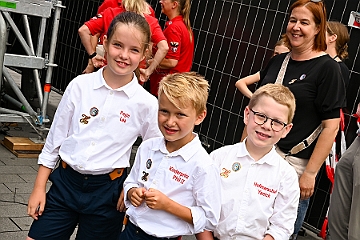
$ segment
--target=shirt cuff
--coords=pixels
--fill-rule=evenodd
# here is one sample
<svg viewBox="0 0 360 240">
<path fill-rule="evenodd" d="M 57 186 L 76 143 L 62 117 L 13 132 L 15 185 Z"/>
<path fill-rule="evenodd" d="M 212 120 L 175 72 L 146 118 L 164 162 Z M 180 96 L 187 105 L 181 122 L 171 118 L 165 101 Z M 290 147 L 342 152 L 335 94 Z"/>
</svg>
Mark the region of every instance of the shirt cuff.
<svg viewBox="0 0 360 240">
<path fill-rule="evenodd" d="M 205 215 L 204 210 L 200 207 L 188 207 L 190 208 L 193 220 L 194 234 L 196 233 L 203 232 L 205 228 L 207 220 L 206 216 Z"/>
</svg>

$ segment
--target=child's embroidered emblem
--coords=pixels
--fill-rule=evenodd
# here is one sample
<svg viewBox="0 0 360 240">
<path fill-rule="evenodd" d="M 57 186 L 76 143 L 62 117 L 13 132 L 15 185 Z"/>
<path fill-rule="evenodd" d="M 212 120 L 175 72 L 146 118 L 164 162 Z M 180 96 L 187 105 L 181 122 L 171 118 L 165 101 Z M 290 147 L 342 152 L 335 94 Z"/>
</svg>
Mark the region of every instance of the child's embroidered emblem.
<svg viewBox="0 0 360 240">
<path fill-rule="evenodd" d="M 94 117 L 98 115 L 99 110 L 95 107 L 92 107 L 90 110 L 90 115 Z"/>
<path fill-rule="evenodd" d="M 87 114 L 82 114 L 82 118 L 80 119 L 80 123 L 87 124 L 88 124 L 88 120 L 92 117 L 85 115 Z"/>
<path fill-rule="evenodd" d="M 146 168 L 149 169 L 151 168 L 152 164 L 152 160 L 150 159 L 149 158 L 146 162 Z"/>
<path fill-rule="evenodd" d="M 241 164 L 238 162 L 234 162 L 232 166 L 232 170 L 236 172 L 240 170 L 241 168 Z"/>
<path fill-rule="evenodd" d="M 227 170 L 226 168 L 222 168 L 222 172 L 220 174 L 221 177 L 228 178 L 230 173 L 231 173 L 231 170 Z"/>
<path fill-rule="evenodd" d="M 148 176 L 150 174 L 144 171 L 143 172 L 143 177 L 142 175 L 141 180 L 146 181 L 148 180 Z"/>
<path fill-rule="evenodd" d="M 179 44 L 178 42 L 170 42 L 171 50 L 174 52 L 176 52 L 178 48 Z"/>
</svg>

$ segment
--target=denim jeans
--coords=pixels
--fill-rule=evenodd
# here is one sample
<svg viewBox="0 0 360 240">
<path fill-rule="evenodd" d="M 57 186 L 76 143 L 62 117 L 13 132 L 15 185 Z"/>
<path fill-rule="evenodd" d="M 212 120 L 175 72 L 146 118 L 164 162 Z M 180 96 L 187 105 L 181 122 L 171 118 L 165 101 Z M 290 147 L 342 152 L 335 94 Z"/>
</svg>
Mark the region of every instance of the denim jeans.
<svg viewBox="0 0 360 240">
<path fill-rule="evenodd" d="M 298 211 L 297 218 L 294 225 L 294 234 L 296 234 L 297 235 L 300 229 L 301 228 L 305 218 L 308 206 L 309 206 L 310 198 L 307 199 L 299 201 Z"/>
</svg>

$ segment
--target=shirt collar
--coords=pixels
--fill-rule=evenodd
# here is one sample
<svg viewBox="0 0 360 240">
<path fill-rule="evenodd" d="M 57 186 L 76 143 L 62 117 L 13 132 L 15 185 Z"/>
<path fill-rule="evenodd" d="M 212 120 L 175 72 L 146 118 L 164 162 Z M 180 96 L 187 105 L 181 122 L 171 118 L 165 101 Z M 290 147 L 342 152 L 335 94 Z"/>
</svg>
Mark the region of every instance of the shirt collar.
<svg viewBox="0 0 360 240">
<path fill-rule="evenodd" d="M 169 153 L 166 147 L 164 138 L 155 145 L 152 150 L 155 151 L 159 151 L 165 154 L 170 157 L 181 156 L 186 162 L 190 160 L 192 156 L 196 154 L 199 150 L 199 146 L 201 146 L 201 143 L 199 138 L 197 134 L 196 133 L 192 133 L 196 135 L 195 136 L 193 140 L 178 150 L 171 153 Z"/>
<path fill-rule="evenodd" d="M 170 20 L 165 23 L 165 27 L 169 26 L 170 25 L 174 22 L 179 21 L 183 21 L 183 17 L 180 15 L 179 15 L 174 18 Z"/>
<path fill-rule="evenodd" d="M 104 87 L 110 90 L 117 91 L 122 91 L 130 98 L 135 95 L 137 89 L 138 81 L 137 77 L 136 76 L 134 72 L 133 75 L 133 79 L 129 83 L 122 87 L 115 89 L 110 88 L 106 83 L 105 79 L 103 77 L 103 69 L 104 71 L 105 67 L 103 67 L 96 72 L 96 75 L 94 83 L 94 87 L 93 87 L 95 90 L 100 88 L 103 87 Z"/>
<path fill-rule="evenodd" d="M 275 149 L 275 146 L 273 146 L 269 153 L 268 153 L 263 157 L 257 161 L 254 162 L 258 164 L 263 164 L 265 163 L 271 165 L 276 165 L 276 158 L 279 156 Z M 241 142 L 240 142 L 238 150 L 236 156 L 240 158 L 246 156 L 253 160 L 246 147 L 245 143 L 246 139 L 245 139 Z"/>
</svg>

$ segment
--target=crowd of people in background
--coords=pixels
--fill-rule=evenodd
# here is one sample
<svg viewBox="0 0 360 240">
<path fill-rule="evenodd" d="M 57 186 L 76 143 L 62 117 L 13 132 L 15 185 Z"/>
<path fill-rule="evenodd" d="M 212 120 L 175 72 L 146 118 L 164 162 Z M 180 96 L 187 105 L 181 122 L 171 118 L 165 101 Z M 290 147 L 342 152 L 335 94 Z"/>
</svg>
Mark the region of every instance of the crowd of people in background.
<svg viewBox="0 0 360 240">
<path fill-rule="evenodd" d="M 26 239 L 69 239 L 77 226 L 77 239 L 130 239 L 180 239 L 184 235 L 195 235 L 198 240 L 256 239 L 271 240 L 297 239 L 305 217 L 319 171 L 329 154 L 339 129 L 341 109 L 346 108 L 346 89 L 349 84 L 349 70 L 343 61 L 348 57 L 347 46 L 349 36 L 346 26 L 337 21 L 328 21 L 324 1 L 296 0 L 290 7 L 286 30 L 274 47 L 274 54 L 262 70 L 238 80 L 235 85 L 244 96 L 251 99 L 244 110 L 244 132 L 238 143 L 215 150 L 209 155 L 202 146 L 194 127 L 202 123 L 207 113 L 206 104 L 210 88 L 205 78 L 191 71 L 195 40 L 190 21 L 190 0 L 160 0 L 161 12 L 168 18 L 162 30 L 151 6 L 144 0 L 104 0 L 94 17 L 86 21 L 77 31 L 88 56 L 88 63 L 82 74 L 70 82 L 59 105 L 43 150 L 39 157 L 39 169 L 34 188 L 28 203 L 28 213 L 34 220 Z M 359 198 L 359 136 L 342 157 L 336 169 L 334 189 L 329 209 L 329 240 L 357 239 L 360 234 L 359 204 L 354 200 Z M 129 161 L 131 149 L 139 135 L 142 140 L 132 166 Z M 46 193 L 45 185 L 49 179 L 52 183 L 50 190 Z M 258 87 L 254 93 L 248 87 L 256 82 Z M 141 85 L 148 81 L 148 90 Z M 356 113 L 360 115 L 360 104 Z"/>
</svg>

